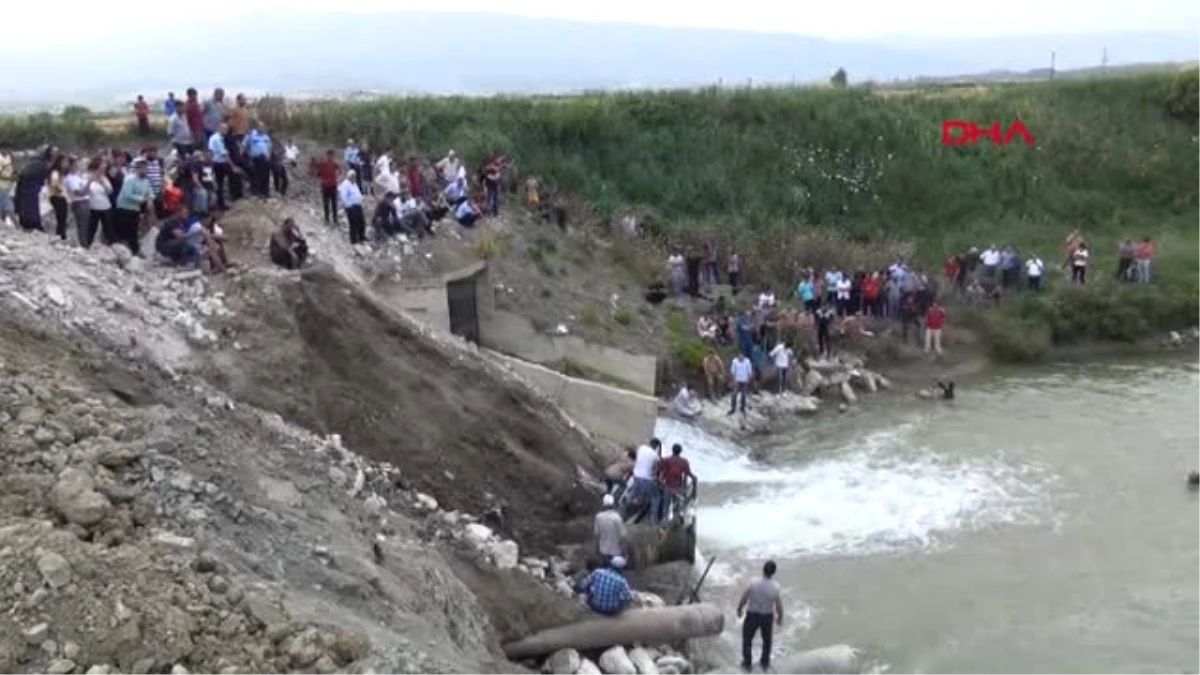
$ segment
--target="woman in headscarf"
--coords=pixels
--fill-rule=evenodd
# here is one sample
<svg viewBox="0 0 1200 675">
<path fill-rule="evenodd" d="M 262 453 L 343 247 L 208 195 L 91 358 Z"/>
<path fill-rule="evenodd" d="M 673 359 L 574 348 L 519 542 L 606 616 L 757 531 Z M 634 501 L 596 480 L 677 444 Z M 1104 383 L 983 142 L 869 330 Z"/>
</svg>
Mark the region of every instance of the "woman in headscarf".
<svg viewBox="0 0 1200 675">
<path fill-rule="evenodd" d="M 55 149 L 47 145 L 40 154 L 22 169 L 19 175 L 15 192 L 15 206 L 21 227 L 25 230 L 34 230 L 43 231 L 41 216 L 40 193 L 50 174 L 49 162 Z"/>
</svg>

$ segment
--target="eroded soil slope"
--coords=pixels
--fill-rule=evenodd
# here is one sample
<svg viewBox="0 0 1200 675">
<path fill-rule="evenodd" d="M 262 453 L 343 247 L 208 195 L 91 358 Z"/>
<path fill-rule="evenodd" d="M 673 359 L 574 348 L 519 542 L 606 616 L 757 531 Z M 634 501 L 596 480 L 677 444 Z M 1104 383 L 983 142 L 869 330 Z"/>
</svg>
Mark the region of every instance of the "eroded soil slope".
<svg viewBox="0 0 1200 675">
<path fill-rule="evenodd" d="M 432 495 L 447 508 L 490 515 L 489 524 L 515 538 L 524 549 L 547 554 L 569 534 L 571 522 L 594 511 L 594 500 L 576 484 L 580 468 L 590 471 L 600 468 L 591 444 L 562 414 L 508 373 L 463 347 L 443 345 L 429 337 L 428 330 L 390 310 L 327 267 L 318 267 L 298 276 L 244 277 L 228 294 L 234 312 L 224 327 L 242 349 L 213 357 L 211 379 L 240 400 L 275 412 L 318 433 L 341 433 L 350 447 L 370 458 L 396 464 L 417 489 Z"/>
</svg>

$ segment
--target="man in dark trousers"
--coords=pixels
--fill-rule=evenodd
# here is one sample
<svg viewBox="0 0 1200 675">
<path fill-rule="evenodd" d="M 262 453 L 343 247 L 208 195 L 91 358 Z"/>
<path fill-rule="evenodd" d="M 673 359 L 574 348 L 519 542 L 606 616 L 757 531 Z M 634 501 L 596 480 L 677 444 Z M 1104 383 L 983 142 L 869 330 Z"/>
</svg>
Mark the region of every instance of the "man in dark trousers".
<svg viewBox="0 0 1200 675">
<path fill-rule="evenodd" d="M 773 627 L 777 625 L 781 626 L 784 614 L 780 588 L 773 578 L 776 571 L 775 561 L 769 561 L 764 564 L 762 577 L 751 583 L 741 597 L 737 609 L 737 617 L 742 618 L 745 614 L 742 633 L 742 669 L 749 673 L 752 666 L 752 644 L 756 633 L 762 632 L 762 650 L 760 664 L 765 672 L 769 669 L 772 644 Z"/>
</svg>

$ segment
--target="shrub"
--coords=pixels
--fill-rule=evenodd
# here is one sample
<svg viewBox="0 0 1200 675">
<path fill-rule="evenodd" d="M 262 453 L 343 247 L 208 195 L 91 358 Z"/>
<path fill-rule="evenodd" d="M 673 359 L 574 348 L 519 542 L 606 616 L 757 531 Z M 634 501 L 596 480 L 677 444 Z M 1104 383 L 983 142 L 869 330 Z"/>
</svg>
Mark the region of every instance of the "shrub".
<svg viewBox="0 0 1200 675">
<path fill-rule="evenodd" d="M 631 324 L 633 320 L 633 315 L 627 308 L 622 308 L 613 313 L 613 317 L 615 322 L 623 326 L 627 326 Z"/>
<path fill-rule="evenodd" d="M 587 302 L 583 306 L 580 313 L 580 320 L 584 325 L 591 326 L 596 326 L 599 322 L 599 316 L 595 304 L 591 302 Z"/>
<path fill-rule="evenodd" d="M 1018 363 L 1034 362 L 1043 359 L 1051 347 L 1051 335 L 1048 327 L 1030 320 L 1016 317 L 1007 317 L 995 313 L 987 318 L 987 333 L 989 350 L 992 357 L 999 361 Z"/>
</svg>

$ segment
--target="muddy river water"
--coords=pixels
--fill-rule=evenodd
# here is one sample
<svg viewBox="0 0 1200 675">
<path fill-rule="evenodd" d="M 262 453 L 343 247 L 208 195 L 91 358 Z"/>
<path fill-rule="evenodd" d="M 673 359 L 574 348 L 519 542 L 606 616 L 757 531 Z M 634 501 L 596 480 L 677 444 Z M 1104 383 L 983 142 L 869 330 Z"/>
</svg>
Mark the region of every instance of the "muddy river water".
<svg viewBox="0 0 1200 675">
<path fill-rule="evenodd" d="M 933 403 L 898 393 L 866 400 L 860 413 L 820 420 L 748 448 L 723 442 L 673 422 L 660 420 L 657 432 L 667 444 L 680 441 L 702 481 L 699 517 L 701 551 L 716 558 L 705 595 L 730 607 L 729 639 L 738 641 L 732 609 L 742 585 L 755 576 L 766 558 L 777 560 L 788 616 L 776 639 L 776 663 L 784 669 L 788 653 L 841 642 L 862 648 L 877 665 L 895 672 L 1194 672 L 1200 668 L 1200 502 L 1184 485 L 1187 472 L 1198 467 L 1200 376 L 1196 362 L 1153 362 L 1053 366 L 1031 370 L 994 371 L 962 382 L 958 401 Z"/>
</svg>

